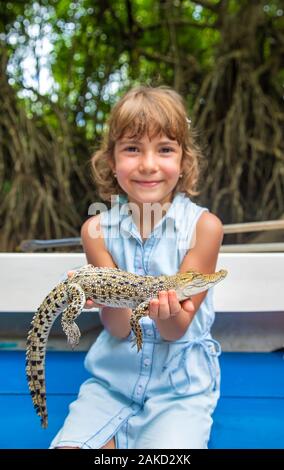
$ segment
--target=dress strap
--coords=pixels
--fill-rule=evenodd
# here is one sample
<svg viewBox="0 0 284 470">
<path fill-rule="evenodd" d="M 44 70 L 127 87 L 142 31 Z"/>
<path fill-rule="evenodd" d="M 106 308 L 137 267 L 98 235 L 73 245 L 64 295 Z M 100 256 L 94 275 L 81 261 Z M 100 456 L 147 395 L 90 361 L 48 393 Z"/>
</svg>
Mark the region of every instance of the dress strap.
<svg viewBox="0 0 284 470">
<path fill-rule="evenodd" d="M 216 386 L 216 377 L 214 365 L 213 360 L 214 357 L 218 357 L 221 353 L 221 347 L 219 342 L 210 337 L 206 336 L 208 337 L 203 336 L 188 342 L 186 346 L 179 351 L 174 354 L 166 363 L 163 368 L 163 372 L 164 371 L 168 370 L 171 363 L 176 357 L 180 356 L 178 364 L 174 369 L 169 371 L 169 380 L 173 388 L 178 395 L 194 395 L 194 393 L 188 393 L 191 383 L 191 379 L 190 375 L 186 366 L 187 354 L 191 351 L 193 347 L 201 347 L 204 351 L 210 377 L 210 382 L 209 386 L 204 388 L 201 392 L 197 393 L 203 393 L 209 389 L 215 390 Z M 187 380 L 188 384 L 185 390 L 181 390 L 176 386 L 175 382 L 177 379 L 177 375 L 181 368 L 184 370 Z"/>
</svg>

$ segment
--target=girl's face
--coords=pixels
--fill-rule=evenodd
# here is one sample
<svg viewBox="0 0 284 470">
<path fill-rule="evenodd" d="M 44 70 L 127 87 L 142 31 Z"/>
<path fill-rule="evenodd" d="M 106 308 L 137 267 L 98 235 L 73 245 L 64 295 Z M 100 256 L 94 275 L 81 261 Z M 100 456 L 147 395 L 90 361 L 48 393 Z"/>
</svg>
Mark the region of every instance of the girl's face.
<svg viewBox="0 0 284 470">
<path fill-rule="evenodd" d="M 117 176 L 117 180 L 122 189 L 128 194 L 128 198 L 130 202 L 143 203 L 151 203 L 158 202 L 162 203 L 171 201 L 173 191 L 179 179 L 181 171 L 182 148 L 177 141 L 169 139 L 165 134 L 154 137 L 150 140 L 147 134 L 138 140 L 134 138 L 130 139 L 127 135 L 118 140 L 115 145 L 114 152 L 114 171 Z"/>
</svg>

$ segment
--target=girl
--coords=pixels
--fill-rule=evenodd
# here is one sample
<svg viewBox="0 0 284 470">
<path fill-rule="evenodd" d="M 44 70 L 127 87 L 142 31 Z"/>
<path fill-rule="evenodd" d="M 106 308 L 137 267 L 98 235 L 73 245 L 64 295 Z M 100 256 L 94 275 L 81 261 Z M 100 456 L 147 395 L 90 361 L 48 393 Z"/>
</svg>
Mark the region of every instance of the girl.
<svg viewBox="0 0 284 470">
<path fill-rule="evenodd" d="M 179 303 L 174 290 L 159 292 L 159 298 L 150 301 L 149 315 L 140 321 L 143 331 L 143 348 L 139 353 L 132 346 L 133 335 L 129 323 L 131 309 L 101 308 L 101 319 L 105 328 L 87 354 L 84 364 L 92 376 L 81 387 L 77 400 L 70 405 L 70 411 L 62 428 L 52 442 L 52 448 L 108 448 L 165 449 L 206 448 L 209 439 L 213 413 L 219 396 L 219 372 L 218 357 L 221 347 L 209 334 L 214 318 L 211 290 Z M 206 273 L 214 272 L 223 234 L 221 222 L 216 216 L 191 201 L 190 196 L 195 195 L 199 174 L 201 153 L 193 138 L 182 97 L 169 88 L 139 86 L 129 91 L 113 108 L 102 147 L 92 158 L 93 172 L 101 198 L 108 201 L 114 193 L 118 195 L 117 204 L 109 210 L 90 218 L 83 224 L 81 234 L 87 261 L 95 266 L 115 267 L 142 275 L 168 275 L 193 269 Z M 89 299 L 85 307 L 94 307 Z M 130 206 L 132 214 L 127 213 Z"/>
</svg>

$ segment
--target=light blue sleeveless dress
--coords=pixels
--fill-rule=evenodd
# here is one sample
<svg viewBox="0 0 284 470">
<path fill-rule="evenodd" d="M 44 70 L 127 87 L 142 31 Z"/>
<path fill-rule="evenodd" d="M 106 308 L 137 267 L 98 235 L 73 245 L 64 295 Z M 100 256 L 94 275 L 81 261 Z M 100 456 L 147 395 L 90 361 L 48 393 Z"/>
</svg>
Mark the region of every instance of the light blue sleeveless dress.
<svg viewBox="0 0 284 470">
<path fill-rule="evenodd" d="M 86 355 L 85 366 L 92 376 L 81 386 L 77 400 L 70 404 L 70 411 L 62 428 L 53 440 L 51 447 L 70 446 L 99 449 L 114 436 L 116 448 L 129 449 L 182 449 L 207 448 L 212 422 L 211 416 L 219 399 L 220 372 L 218 358 L 221 345 L 210 336 L 210 329 L 214 319 L 213 301 L 211 288 L 183 337 L 176 341 L 166 341 L 160 335 L 154 321 L 144 316 L 140 321 L 143 331 L 143 348 L 139 353 L 132 346 L 133 332 L 124 340 L 115 339 L 104 329 Z M 188 249 L 192 235 L 199 217 L 206 209 L 194 204 L 184 193 L 177 193 L 174 198 L 167 212 L 144 243 L 133 221 L 121 201 L 111 209 L 101 214 L 101 225 L 106 246 L 118 267 L 129 272 L 146 275 L 170 275 L 177 272 Z"/>
</svg>

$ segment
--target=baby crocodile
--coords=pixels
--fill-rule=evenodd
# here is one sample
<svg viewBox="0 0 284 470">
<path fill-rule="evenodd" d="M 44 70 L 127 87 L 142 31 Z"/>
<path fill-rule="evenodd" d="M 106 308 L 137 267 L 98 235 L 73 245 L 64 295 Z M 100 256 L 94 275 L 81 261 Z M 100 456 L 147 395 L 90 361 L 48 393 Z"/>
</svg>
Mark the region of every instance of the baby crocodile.
<svg viewBox="0 0 284 470">
<path fill-rule="evenodd" d="M 178 300 L 181 301 L 208 289 L 220 281 L 226 276 L 227 272 L 223 270 L 212 274 L 203 274 L 193 271 L 189 271 L 169 276 L 143 276 L 127 272 L 114 268 L 100 268 L 90 265 L 86 265 L 76 271 L 72 277 L 61 282 L 46 296 L 33 318 L 27 340 L 26 363 L 26 371 L 29 387 L 36 412 L 41 418 L 42 427 L 46 428 L 48 424 L 46 402 L 45 373 L 45 355 L 46 345 L 50 329 L 58 315 L 62 313 L 62 326 L 73 349 L 78 344 L 80 336 L 80 330 L 74 321 L 80 314 L 88 297 L 96 303 L 111 307 L 123 307 L 133 309 L 130 321 L 130 325 L 135 335 L 138 352 L 143 347 L 142 331 L 139 320 L 148 313 L 149 300 L 158 297 L 159 291 L 172 289 L 176 291 Z"/>
</svg>

